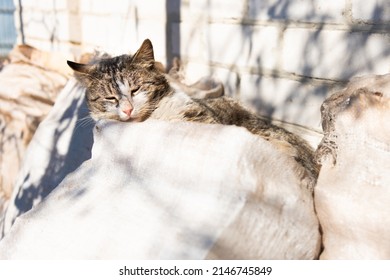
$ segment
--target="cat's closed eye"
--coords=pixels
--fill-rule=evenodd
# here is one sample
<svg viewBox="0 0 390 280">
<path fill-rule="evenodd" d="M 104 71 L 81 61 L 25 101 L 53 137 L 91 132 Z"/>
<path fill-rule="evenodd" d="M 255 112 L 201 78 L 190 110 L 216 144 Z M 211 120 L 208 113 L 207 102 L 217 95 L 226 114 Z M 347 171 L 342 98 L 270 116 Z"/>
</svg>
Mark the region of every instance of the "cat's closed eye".
<svg viewBox="0 0 390 280">
<path fill-rule="evenodd" d="M 131 96 L 133 96 L 139 91 L 140 87 L 136 87 L 136 88 L 131 89 L 130 94 L 131 92 Z"/>
<path fill-rule="evenodd" d="M 117 97 L 113 96 L 107 96 L 109 97 L 105 97 L 105 101 L 106 100 L 113 103 L 118 103 L 118 101 Z"/>
</svg>

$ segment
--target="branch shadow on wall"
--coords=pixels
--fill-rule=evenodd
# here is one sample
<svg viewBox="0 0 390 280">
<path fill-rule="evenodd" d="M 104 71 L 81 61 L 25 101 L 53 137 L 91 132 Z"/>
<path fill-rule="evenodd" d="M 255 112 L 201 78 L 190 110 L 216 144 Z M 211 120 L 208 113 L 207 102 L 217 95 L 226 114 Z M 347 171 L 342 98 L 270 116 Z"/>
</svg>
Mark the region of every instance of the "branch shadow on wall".
<svg viewBox="0 0 390 280">
<path fill-rule="evenodd" d="M 374 23 L 363 25 L 357 21 L 347 25 L 340 22 L 339 30 L 334 28 L 334 22 L 343 21 L 319 10 L 316 2 L 310 2 L 297 13 L 297 5 L 294 1 L 280 0 L 269 3 L 248 0 L 243 3 L 242 16 L 237 23 L 228 18 L 222 18 L 218 12 L 216 17 L 211 11 L 211 0 L 205 4 L 204 11 L 209 14 L 206 19 L 202 18 L 206 22 L 205 39 L 208 45 L 209 71 L 212 76 L 221 69 L 228 68 L 229 73 L 225 75 L 223 81 L 228 94 L 239 98 L 246 102 L 259 113 L 268 117 L 290 122 L 303 123 L 315 115 L 319 129 L 320 107 L 323 100 L 333 92 L 345 86 L 351 77 L 378 72 L 375 64 L 390 55 L 390 48 L 380 45 L 376 47 L 377 51 L 372 52 L 378 34 L 384 34 L 386 25 Z M 257 34 L 272 29 L 277 29 L 276 47 L 272 51 L 273 61 L 269 62 L 270 50 L 264 51 L 267 44 L 273 44 L 274 37 L 260 43 Z M 220 44 L 225 48 L 218 50 L 222 53 L 229 53 L 230 57 L 221 60 L 220 55 L 212 52 L 213 44 L 218 36 L 226 42 Z M 218 29 L 210 27 L 218 24 L 229 26 L 240 26 L 227 36 L 218 33 Z M 380 22 L 383 17 L 383 7 L 378 3 L 372 15 L 373 20 Z M 248 88 L 253 92 L 248 92 L 245 87 L 249 82 L 254 86 Z M 241 41 L 241 49 L 233 46 L 237 41 Z M 192 32 L 196 33 L 199 26 L 193 26 Z M 247 64 L 243 64 L 243 57 L 248 58 Z M 191 41 L 186 45 L 192 45 Z"/>
</svg>

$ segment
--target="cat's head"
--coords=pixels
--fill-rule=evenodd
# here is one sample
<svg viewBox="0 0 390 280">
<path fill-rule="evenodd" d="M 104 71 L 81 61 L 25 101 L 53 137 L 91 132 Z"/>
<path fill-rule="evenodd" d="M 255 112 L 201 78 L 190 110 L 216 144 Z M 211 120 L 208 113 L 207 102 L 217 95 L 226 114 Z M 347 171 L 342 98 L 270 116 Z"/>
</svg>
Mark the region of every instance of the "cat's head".
<svg viewBox="0 0 390 280">
<path fill-rule="evenodd" d="M 142 121 L 149 117 L 155 108 L 160 99 L 169 93 L 170 89 L 169 85 L 164 75 L 156 66 L 154 58 L 153 47 L 150 40 L 146 39 L 138 50 L 133 56 L 125 55 L 109 58 L 104 58 L 90 64 L 81 64 L 70 61 L 66 62 L 75 72 L 76 77 L 86 89 L 86 99 L 92 118 L 96 119 L 113 119 L 121 121 Z"/>
</svg>

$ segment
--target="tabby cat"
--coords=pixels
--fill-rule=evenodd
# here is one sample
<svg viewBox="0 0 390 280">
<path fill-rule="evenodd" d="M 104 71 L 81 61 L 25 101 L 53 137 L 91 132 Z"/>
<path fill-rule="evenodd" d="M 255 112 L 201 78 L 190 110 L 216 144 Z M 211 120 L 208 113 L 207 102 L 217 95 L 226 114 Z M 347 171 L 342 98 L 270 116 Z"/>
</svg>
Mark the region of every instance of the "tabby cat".
<svg viewBox="0 0 390 280">
<path fill-rule="evenodd" d="M 171 86 L 165 74 L 156 67 L 152 43 L 147 39 L 133 56 L 123 55 L 111 58 L 104 58 L 90 64 L 81 64 L 68 61 L 68 65 L 74 70 L 77 78 L 86 89 L 86 97 L 91 116 L 95 119 L 112 119 L 122 121 L 144 121 L 149 118 L 165 120 L 181 120 L 215 124 L 234 125 L 244 127 L 252 133 L 258 135 L 274 144 L 279 149 L 293 157 L 298 164 L 298 174 L 310 189 L 314 187 L 318 174 L 318 166 L 314 160 L 314 153 L 310 146 L 301 138 L 283 129 L 272 124 L 267 120 L 254 114 L 233 99 L 225 97 L 197 99 Z"/>
</svg>

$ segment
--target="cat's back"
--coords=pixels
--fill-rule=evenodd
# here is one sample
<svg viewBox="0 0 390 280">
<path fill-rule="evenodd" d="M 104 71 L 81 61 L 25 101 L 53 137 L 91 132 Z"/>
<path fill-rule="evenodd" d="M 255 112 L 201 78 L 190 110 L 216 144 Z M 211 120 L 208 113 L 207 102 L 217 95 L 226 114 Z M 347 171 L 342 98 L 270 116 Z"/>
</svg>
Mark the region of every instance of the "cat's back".
<svg viewBox="0 0 390 280">
<path fill-rule="evenodd" d="M 227 125 L 246 126 L 243 124 L 247 124 L 257 118 L 256 114 L 247 109 L 240 104 L 240 102 L 235 99 L 230 97 L 223 96 L 218 98 L 198 99 L 194 99 L 195 103 L 196 102 L 206 110 L 210 111 L 212 115 L 216 122 Z"/>
</svg>

